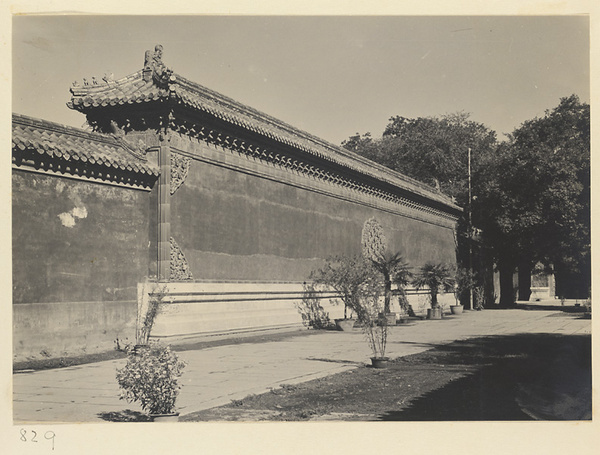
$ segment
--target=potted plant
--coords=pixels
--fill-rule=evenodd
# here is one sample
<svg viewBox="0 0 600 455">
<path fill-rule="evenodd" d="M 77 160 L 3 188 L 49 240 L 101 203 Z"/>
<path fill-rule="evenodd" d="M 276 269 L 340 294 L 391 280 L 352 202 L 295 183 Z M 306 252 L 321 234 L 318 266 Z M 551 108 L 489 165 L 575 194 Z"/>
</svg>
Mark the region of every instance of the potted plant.
<svg viewBox="0 0 600 455">
<path fill-rule="evenodd" d="M 389 252 L 387 248 L 387 240 L 382 228 L 378 221 L 374 218 L 370 218 L 365 223 L 362 230 L 361 243 L 363 257 L 369 262 L 380 275 L 383 281 L 384 287 L 384 306 L 381 318 L 387 318 L 388 324 L 396 325 L 397 314 L 390 312 L 392 292 L 392 284 L 395 283 L 401 288 L 407 285 L 410 279 L 411 274 L 408 265 L 399 252 L 393 253 Z"/>
<path fill-rule="evenodd" d="M 448 292 L 454 288 L 454 282 L 450 268 L 446 265 L 441 263 L 434 263 L 428 262 L 421 267 L 413 282 L 417 289 L 428 288 L 430 296 L 430 301 L 431 309 L 428 309 L 427 319 L 442 319 L 442 311 L 437 298 L 440 292 Z"/>
<path fill-rule="evenodd" d="M 335 256 L 327 259 L 324 267 L 311 273 L 310 278 L 314 284 L 329 288 L 334 290 L 344 305 L 344 319 L 335 319 L 336 326 L 341 330 L 349 331 L 353 329 L 357 319 L 352 318 L 352 313 L 356 313 L 359 297 L 366 282 L 373 278 L 374 272 L 370 266 L 359 256 Z M 332 299 L 332 303 L 337 303 L 338 299 Z"/>
<path fill-rule="evenodd" d="M 462 314 L 464 308 L 461 301 L 467 292 L 470 292 L 474 284 L 474 274 L 470 270 L 460 267 L 456 271 L 455 277 L 454 288 L 453 290 L 456 304 L 450 306 L 451 313 L 455 315 Z"/>
<path fill-rule="evenodd" d="M 385 355 L 386 351 L 388 331 L 388 321 L 386 317 L 381 317 L 382 311 L 381 298 L 382 288 L 379 280 L 373 279 L 365 282 L 358 299 L 356 310 L 358 317 L 359 323 L 370 347 L 373 354 L 371 358 L 373 368 L 383 368 L 387 367 L 389 358 Z"/>
<path fill-rule="evenodd" d="M 131 351 L 128 355 L 126 365 L 122 368 L 117 370 L 116 377 L 121 390 L 120 398 L 130 402 L 138 402 L 144 411 L 148 413 L 154 421 L 177 420 L 179 414 L 175 412 L 175 403 L 180 387 L 178 380 L 186 363 L 179 360 L 175 352 L 171 350 L 170 346 L 162 346 L 156 342 L 135 354 Z"/>
<path fill-rule="evenodd" d="M 408 263 L 404 262 L 402 255 L 398 252 L 393 254 L 387 252 L 374 259 L 370 259 L 374 268 L 380 273 L 384 286 L 384 308 L 382 313 L 382 317 L 386 317 L 389 325 L 396 325 L 396 314 L 390 311 L 392 291 L 392 284 L 396 284 L 400 294 L 406 296 L 404 290 L 405 286 L 409 283 L 411 275 L 410 269 Z"/>
</svg>

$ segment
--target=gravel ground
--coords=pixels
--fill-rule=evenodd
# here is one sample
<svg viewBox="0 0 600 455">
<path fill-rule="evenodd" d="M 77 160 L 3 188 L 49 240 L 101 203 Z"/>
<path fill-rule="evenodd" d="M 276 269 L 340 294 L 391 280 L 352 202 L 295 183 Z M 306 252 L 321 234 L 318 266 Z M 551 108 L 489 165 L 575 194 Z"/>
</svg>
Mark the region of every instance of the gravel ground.
<svg viewBox="0 0 600 455">
<path fill-rule="evenodd" d="M 418 354 L 394 360 L 386 370 L 364 367 L 297 385 L 284 385 L 265 394 L 248 396 L 222 407 L 214 408 L 181 417 L 179 421 L 297 421 L 320 420 L 353 421 L 475 421 L 554 420 L 591 420 L 591 337 L 543 334 L 487 337 L 459 341 Z"/>
</svg>

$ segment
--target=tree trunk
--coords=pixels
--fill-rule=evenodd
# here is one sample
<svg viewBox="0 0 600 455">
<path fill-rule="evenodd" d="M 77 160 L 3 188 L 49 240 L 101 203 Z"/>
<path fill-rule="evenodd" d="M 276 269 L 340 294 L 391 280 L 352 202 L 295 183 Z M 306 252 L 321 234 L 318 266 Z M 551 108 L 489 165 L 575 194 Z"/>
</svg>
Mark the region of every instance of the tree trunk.
<svg viewBox="0 0 600 455">
<path fill-rule="evenodd" d="M 391 294 L 391 280 L 389 274 L 385 273 L 384 274 L 385 287 L 384 292 L 384 314 L 389 314 L 390 312 Z"/>
<path fill-rule="evenodd" d="M 431 305 L 432 309 L 434 309 L 438 307 L 437 292 L 436 290 L 431 290 Z"/>
<path fill-rule="evenodd" d="M 530 261 L 523 261 L 519 263 L 518 270 L 518 299 L 522 301 L 529 301 L 531 293 L 531 275 L 532 267 Z"/>
<path fill-rule="evenodd" d="M 513 281 L 513 276 L 515 268 L 513 264 L 499 263 L 498 265 L 498 269 L 500 277 L 500 306 L 505 307 L 511 307 L 515 306 L 514 292 Z"/>
</svg>

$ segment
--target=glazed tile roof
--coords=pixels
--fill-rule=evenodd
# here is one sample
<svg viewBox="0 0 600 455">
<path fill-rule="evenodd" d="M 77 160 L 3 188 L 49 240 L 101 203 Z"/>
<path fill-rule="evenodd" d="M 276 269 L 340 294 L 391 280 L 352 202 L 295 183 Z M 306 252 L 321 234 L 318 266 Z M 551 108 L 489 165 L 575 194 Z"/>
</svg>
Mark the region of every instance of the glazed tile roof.
<svg viewBox="0 0 600 455">
<path fill-rule="evenodd" d="M 267 115 L 175 74 L 170 73 L 167 81 L 160 85 L 152 78 L 144 78 L 143 69 L 131 75 L 116 81 L 109 81 L 105 83 L 72 87 L 72 100 L 67 104 L 70 108 L 86 113 L 109 106 L 171 101 L 176 104 L 183 105 L 196 111 L 205 113 L 239 127 L 256 133 L 323 159 L 337 164 L 442 204 L 456 211 L 462 210 L 453 203 L 451 199 L 423 183 L 405 176 L 388 168 L 338 146 L 334 145 Z"/>
<path fill-rule="evenodd" d="M 18 150 L 24 151 L 28 150 L 67 161 L 95 164 L 106 167 L 155 176 L 159 174 L 158 168 L 145 160 L 136 156 L 115 137 L 105 134 L 87 132 L 79 129 L 18 114 L 13 114 L 12 121 L 12 145 L 13 151 Z"/>
</svg>

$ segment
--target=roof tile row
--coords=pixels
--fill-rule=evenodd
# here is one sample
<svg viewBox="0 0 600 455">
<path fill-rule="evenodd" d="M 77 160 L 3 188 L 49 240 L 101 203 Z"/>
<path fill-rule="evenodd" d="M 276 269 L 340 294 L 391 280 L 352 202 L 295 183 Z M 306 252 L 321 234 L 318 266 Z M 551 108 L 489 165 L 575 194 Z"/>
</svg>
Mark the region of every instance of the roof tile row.
<svg viewBox="0 0 600 455">
<path fill-rule="evenodd" d="M 292 147 L 400 188 L 439 202 L 454 209 L 458 209 L 451 199 L 423 183 L 412 179 L 340 147 L 329 143 L 267 115 L 175 74 L 172 75 L 166 88 L 157 87 L 152 78 L 144 82 L 142 70 L 117 81 L 112 81 L 105 84 L 72 88 L 72 97 L 69 107 L 86 113 L 95 108 L 117 105 L 164 101 L 170 98 L 194 110 L 206 113 L 212 116 Z"/>
<path fill-rule="evenodd" d="M 28 150 L 69 161 L 78 161 L 147 175 L 158 176 L 159 172 L 157 167 L 136 157 L 129 151 L 118 143 L 116 139 L 109 135 L 97 133 L 91 133 L 52 122 L 34 119 L 23 115 L 13 114 L 12 133 L 12 147 L 23 151 Z"/>
</svg>

